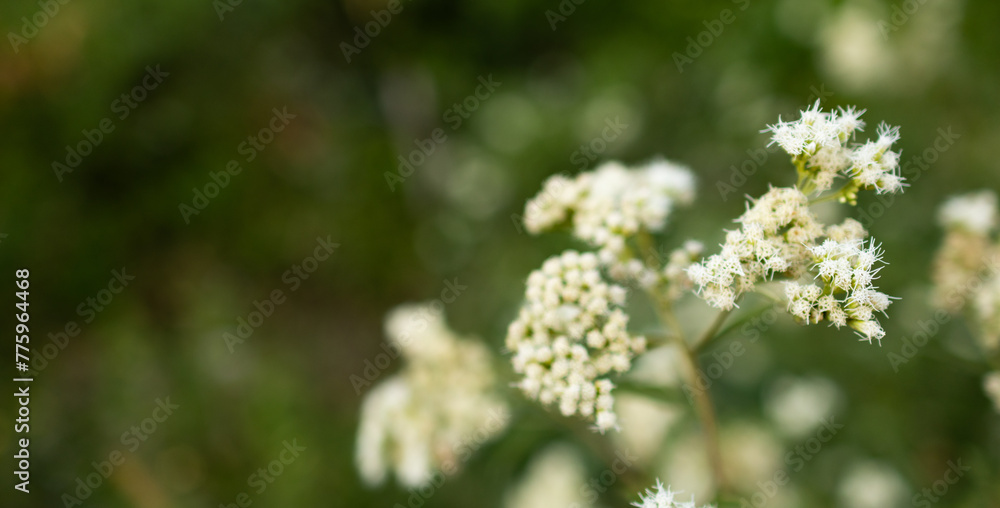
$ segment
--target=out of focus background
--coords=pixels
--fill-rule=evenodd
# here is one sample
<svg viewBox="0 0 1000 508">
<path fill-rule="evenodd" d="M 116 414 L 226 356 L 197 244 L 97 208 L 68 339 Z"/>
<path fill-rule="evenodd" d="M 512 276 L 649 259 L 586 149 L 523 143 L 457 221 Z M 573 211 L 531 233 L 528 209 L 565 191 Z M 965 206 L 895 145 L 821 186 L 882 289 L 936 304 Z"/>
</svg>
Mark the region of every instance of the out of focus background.
<svg viewBox="0 0 1000 508">
<path fill-rule="evenodd" d="M 743 197 L 795 182 L 786 155 L 766 151 L 765 127 L 819 99 L 824 108 L 852 105 L 865 109 L 869 135 L 879 121 L 901 126 L 902 171 L 911 185 L 902 196 L 862 195 L 857 209 L 829 206 L 826 219 L 866 215 L 886 253 L 880 288 L 902 298 L 892 306 L 881 347 L 860 342 L 849 331 L 797 325 L 781 312 L 746 344 L 748 355 L 712 385 L 728 452 L 747 472 L 749 495 L 813 434 L 782 417 L 789 412 L 833 414 L 844 429 L 801 469 L 789 468 L 791 484 L 766 501 L 768 506 L 996 506 L 1000 499 L 1000 418 L 981 389 L 986 366 L 966 322 L 951 320 L 902 364 L 890 360 L 934 313 L 928 298 L 932 258 L 942 236 L 934 211 L 949 194 L 996 187 L 1000 141 L 1000 4 L 988 1 L 745 0 L 698 2 L 507 1 L 120 1 L 40 0 L 0 4 L 0 124 L 0 260 L 5 326 L 15 327 L 15 269 L 30 269 L 31 393 L 31 493 L 14 491 L 16 398 L 0 400 L 4 506 L 202 507 L 237 506 L 406 506 L 411 493 L 392 480 L 377 488 L 363 485 L 353 460 L 360 405 L 369 387 L 352 382 L 382 350 L 384 315 L 398 304 L 438 299 L 450 285 L 467 286 L 443 308 L 451 328 L 489 344 L 505 383 L 514 378 L 501 350 L 506 327 L 517 311 L 526 275 L 551 254 L 579 245 L 563 234 L 534 237 L 522 231 L 518 216 L 548 175 L 579 173 L 611 158 L 637 164 L 659 155 L 691 167 L 698 179 L 698 199 L 674 215 L 663 250 L 697 237 L 713 248 L 745 207 Z M 587 479 L 610 467 L 580 436 L 583 425 L 527 403 L 510 389 L 511 428 L 479 449 L 423 506 L 516 506 L 513 491 L 543 450 L 559 445 Z M 704 491 L 703 454 L 687 415 L 655 420 L 678 429 L 662 453 L 643 459 L 646 471 L 690 492 Z M 598 489 L 595 506 L 626 506 L 640 487 L 621 481 Z M 254 479 L 294 442 L 304 448 L 292 462 Z M 939 481 L 957 460 L 969 468 L 956 483 Z M 660 412 L 691 413 L 682 398 Z M 379 373 L 383 380 L 402 366 L 396 359 Z M 4 372 L 14 378 L 13 358 L 4 355 Z"/>
</svg>

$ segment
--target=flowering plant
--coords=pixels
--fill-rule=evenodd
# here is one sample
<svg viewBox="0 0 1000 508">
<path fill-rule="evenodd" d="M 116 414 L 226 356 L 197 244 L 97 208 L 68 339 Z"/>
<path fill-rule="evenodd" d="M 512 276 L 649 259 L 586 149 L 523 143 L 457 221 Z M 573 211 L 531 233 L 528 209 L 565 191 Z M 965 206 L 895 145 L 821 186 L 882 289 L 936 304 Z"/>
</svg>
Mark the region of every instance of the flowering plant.
<svg viewBox="0 0 1000 508">
<path fill-rule="evenodd" d="M 875 314 L 884 313 L 893 300 L 874 285 L 884 264 L 882 250 L 858 221 L 848 218 L 839 224 L 823 225 L 810 206 L 829 200 L 854 205 L 859 192 L 896 193 L 906 186 L 898 168 L 899 154 L 891 149 L 899 137 L 898 128 L 880 125 L 875 141 L 855 142 L 856 134 L 863 129 L 862 112 L 854 108 L 823 112 L 818 102 L 793 121 L 781 121 L 768 127 L 774 142 L 789 154 L 798 177 L 795 185 L 772 188 L 761 197 L 748 200 L 745 212 L 735 220 L 739 227 L 728 231 L 720 251 L 703 258 L 703 243 L 687 240 L 662 260 L 654 236 L 666 228 L 674 207 L 694 201 L 694 176 L 688 168 L 660 158 L 631 169 L 612 161 L 572 178 L 554 175 L 525 207 L 525 229 L 535 234 L 564 228 L 595 251 L 580 253 L 573 249 L 552 257 L 528 277 L 524 303 L 516 320 L 509 326 L 506 342 L 515 372 L 523 376 L 517 384 L 525 396 L 562 412 L 590 419 L 601 433 L 619 427 L 614 408 L 614 375 L 629 371 L 635 357 L 643 353 L 652 339 L 628 332 L 627 287 L 641 291 L 656 309 L 668 342 L 682 350 L 689 384 L 695 385 L 696 351 L 722 333 L 727 318 L 748 292 L 759 292 L 782 305 L 801 324 L 827 322 L 834 327 L 852 327 L 864 342 L 880 341 L 886 335 Z M 720 312 L 713 322 L 706 324 L 700 339 L 688 341 L 674 309 L 677 301 L 691 291 Z M 718 487 L 727 488 L 716 438 L 714 409 L 706 391 L 691 391 L 708 439 L 708 453 Z M 784 300 L 769 289 L 781 283 Z"/>
<path fill-rule="evenodd" d="M 564 229 L 587 247 L 554 255 L 527 276 L 523 304 L 507 331 L 505 343 L 521 394 L 566 416 L 584 417 L 600 433 L 622 429 L 615 397 L 618 377 L 632 370 L 636 359 L 654 347 L 678 351 L 687 385 L 697 386 L 698 351 L 734 327 L 727 320 L 749 293 L 761 294 L 771 305 L 777 303 L 803 326 L 821 323 L 853 329 L 865 343 L 879 342 L 886 335 L 875 314 L 884 314 L 893 300 L 875 285 L 883 265 L 883 250 L 858 221 L 848 218 L 837 224 L 824 224 L 811 208 L 818 203 L 834 201 L 855 206 L 859 192 L 896 193 L 906 187 L 898 169 L 899 153 L 891 149 L 900 136 L 897 128 L 880 125 L 876 139 L 859 143 L 854 140 L 865 124 L 856 108 L 822 111 L 818 102 L 793 121 L 781 121 L 767 128 L 773 142 L 788 154 L 797 176 L 794 184 L 770 189 L 759 198 L 748 198 L 745 212 L 734 220 L 737 227 L 727 232 L 718 252 L 707 254 L 702 241 L 690 240 L 663 251 L 656 238 L 668 227 L 674 208 L 694 202 L 695 177 L 687 167 L 659 158 L 632 168 L 613 161 L 572 177 L 551 176 L 525 208 L 524 226 L 532 235 Z M 413 364 L 402 374 L 372 392 L 364 407 L 358 460 L 366 477 L 379 482 L 393 460 L 398 475 L 410 485 L 423 482 L 433 464 L 447 459 L 448 438 L 476 426 L 483 404 L 502 405 L 488 386 L 492 374 L 475 349 L 454 340 L 441 321 L 421 339 L 440 352 L 425 356 L 420 345 L 403 352 Z M 718 492 L 729 491 L 716 431 L 715 411 L 707 389 L 688 392 L 703 428 L 708 460 Z M 675 306 L 688 294 L 719 310 L 697 339 L 689 340 L 684 332 L 694 327 L 687 317 L 682 325 Z M 650 333 L 636 333 L 629 300 L 633 292 L 645 296 L 660 322 Z M 636 507 L 695 507 L 658 482 Z M 454 370 L 461 386 L 453 382 L 416 387 L 429 367 L 437 372 Z M 398 316 L 390 319 L 389 333 L 397 339 L 402 333 Z M 447 393 L 418 407 L 412 402 L 432 392 Z M 574 462 L 562 453 L 540 464 Z M 390 424 L 369 423 L 378 418 L 391 420 Z M 572 495 L 551 503 L 571 502 Z"/>
</svg>

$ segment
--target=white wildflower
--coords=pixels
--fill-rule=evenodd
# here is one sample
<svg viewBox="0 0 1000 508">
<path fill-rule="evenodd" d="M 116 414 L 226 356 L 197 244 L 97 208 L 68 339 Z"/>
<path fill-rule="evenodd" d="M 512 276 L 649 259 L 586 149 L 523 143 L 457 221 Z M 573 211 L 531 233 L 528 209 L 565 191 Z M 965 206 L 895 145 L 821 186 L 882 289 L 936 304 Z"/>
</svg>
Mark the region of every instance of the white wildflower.
<svg viewBox="0 0 1000 508">
<path fill-rule="evenodd" d="M 546 405 L 556 405 L 564 416 L 576 414 L 594 421 L 601 432 L 617 427 L 617 418 L 613 410 L 612 382 L 606 377 L 613 373 L 622 373 L 629 370 L 633 356 L 645 350 L 645 337 L 632 337 L 626 330 L 629 318 L 622 308 L 625 303 L 626 291 L 621 286 L 605 283 L 599 271 L 595 254 L 567 251 L 561 255 L 550 258 L 528 277 L 525 301 L 517 319 L 509 326 L 506 342 L 515 372 L 525 375 L 518 385 L 525 395 Z"/>
<path fill-rule="evenodd" d="M 888 150 L 899 138 L 898 127 L 890 127 L 885 124 L 880 124 L 878 131 L 879 136 L 876 142 L 869 141 L 853 150 L 850 157 L 851 163 L 850 174 L 858 184 L 860 188 L 874 188 L 879 194 L 886 193 L 894 193 L 902 189 L 904 179 L 898 174 L 899 162 L 899 153 Z"/>
<path fill-rule="evenodd" d="M 362 403 L 355 458 L 363 480 L 370 485 L 381 484 L 389 471 L 394 471 L 401 484 L 411 487 L 424 485 L 436 470 L 447 464 L 456 466 L 461 449 L 469 439 L 493 436 L 505 427 L 507 406 L 493 391 L 496 380 L 490 361 L 488 348 L 479 342 L 458 338 L 446 325 L 442 315 L 429 305 L 409 305 L 395 309 L 386 319 L 386 331 L 392 345 L 406 362 L 402 370 L 371 389 Z"/>
<path fill-rule="evenodd" d="M 885 334 L 880 325 L 874 317 L 875 312 L 884 312 L 891 302 L 890 297 L 876 290 L 872 283 L 881 269 L 882 250 L 872 241 L 866 245 L 860 240 L 839 241 L 828 239 L 821 244 L 810 247 L 817 279 L 823 283 L 822 287 L 812 284 L 803 286 L 794 281 L 786 283 L 786 294 L 789 313 L 808 324 L 827 320 L 838 328 L 846 324 L 857 331 L 865 341 L 880 340 Z"/>
<path fill-rule="evenodd" d="M 728 233 L 720 254 L 715 254 L 698 264 L 691 265 L 688 269 L 688 275 L 698 287 L 698 294 L 712 306 L 728 310 L 736 305 L 736 301 L 745 291 L 751 291 L 759 280 L 779 274 L 794 278 L 804 273 L 808 266 L 809 254 L 806 245 L 822 234 L 823 230 L 809 210 L 807 197 L 795 188 L 772 188 L 769 192 L 756 201 L 736 222 L 742 223 L 742 228 Z"/>
<path fill-rule="evenodd" d="M 690 501 L 682 501 L 678 496 L 683 493 L 672 491 L 668 485 L 665 489 L 661 481 L 657 480 L 655 487 L 646 491 L 641 497 L 641 501 L 632 505 L 641 508 L 697 508 L 692 495 Z M 710 506 L 706 504 L 704 508 Z"/>
<path fill-rule="evenodd" d="M 941 207 L 938 214 L 939 222 L 946 228 L 956 228 L 983 236 L 987 235 L 997 226 L 997 196 L 993 191 L 985 190 L 949 198 Z"/>
<path fill-rule="evenodd" d="M 617 279 L 634 278 L 647 287 L 658 282 L 658 274 L 648 272 L 642 262 L 626 263 L 634 258 L 628 251 L 628 240 L 641 231 L 656 232 L 663 230 L 674 204 L 689 204 L 693 199 L 695 181 L 689 169 L 662 159 L 658 159 L 632 170 L 617 162 L 606 162 L 593 171 L 581 173 L 573 179 L 558 175 L 552 177 L 544 184 L 542 192 L 526 204 L 524 220 L 528 232 L 537 233 L 549 230 L 566 223 L 571 223 L 574 236 L 599 249 L 599 260 L 611 269 L 611 275 Z"/>
<path fill-rule="evenodd" d="M 772 141 L 789 153 L 804 173 L 799 176 L 808 177 L 806 191 L 820 193 L 830 189 L 837 178 L 842 177 L 850 179 L 852 188 L 845 187 L 843 199 L 853 202 L 857 189 L 874 189 L 877 193 L 898 192 L 904 185 L 904 179 L 899 174 L 899 153 L 889 149 L 899 137 L 898 128 L 880 124 L 877 141 L 869 141 L 858 146 L 851 146 L 856 132 L 863 130 L 864 122 L 860 119 L 864 112 L 851 107 L 829 112 L 821 111 L 818 99 L 811 107 L 801 112 L 798 120 L 782 122 L 767 127 L 772 134 Z"/>
</svg>

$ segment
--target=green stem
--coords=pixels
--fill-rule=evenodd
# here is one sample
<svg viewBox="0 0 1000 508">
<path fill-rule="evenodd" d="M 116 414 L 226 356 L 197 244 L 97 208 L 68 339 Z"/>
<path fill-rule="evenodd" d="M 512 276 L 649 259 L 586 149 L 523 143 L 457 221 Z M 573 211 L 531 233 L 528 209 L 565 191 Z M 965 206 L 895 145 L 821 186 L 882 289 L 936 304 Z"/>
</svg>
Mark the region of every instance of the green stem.
<svg viewBox="0 0 1000 508">
<path fill-rule="evenodd" d="M 720 493 L 726 493 L 730 490 L 725 476 L 718 437 L 718 432 L 715 413 L 708 390 L 691 389 L 691 393 L 697 415 L 702 425 L 706 446 L 706 451 L 715 483 Z M 698 386 L 698 378 L 699 364 L 695 353 L 684 338 L 683 332 L 669 303 L 653 295 L 658 304 L 658 313 L 662 321 L 674 330 L 675 342 L 682 352 L 682 356 L 686 364 L 684 369 L 685 381 L 689 386 L 694 387 Z M 724 317 L 728 314 L 720 313 Z"/>
<path fill-rule="evenodd" d="M 821 203 L 835 200 L 841 198 L 840 191 L 833 193 L 814 199 L 810 200 L 808 204 L 813 205 Z"/>
<path fill-rule="evenodd" d="M 690 346 L 693 351 L 699 351 L 706 344 L 716 337 L 717 333 L 725 321 L 732 311 L 731 309 L 720 311 L 714 320 L 698 339 Z"/>
<path fill-rule="evenodd" d="M 694 400 L 695 408 L 702 425 L 710 467 L 720 495 L 729 492 L 729 487 L 724 470 L 719 441 L 715 412 L 708 389 L 703 390 L 693 389 L 689 390 Z M 697 373 L 699 369 L 699 364 L 695 352 L 685 345 L 681 345 L 687 365 L 686 374 L 688 386 L 697 387 L 698 382 Z"/>
</svg>

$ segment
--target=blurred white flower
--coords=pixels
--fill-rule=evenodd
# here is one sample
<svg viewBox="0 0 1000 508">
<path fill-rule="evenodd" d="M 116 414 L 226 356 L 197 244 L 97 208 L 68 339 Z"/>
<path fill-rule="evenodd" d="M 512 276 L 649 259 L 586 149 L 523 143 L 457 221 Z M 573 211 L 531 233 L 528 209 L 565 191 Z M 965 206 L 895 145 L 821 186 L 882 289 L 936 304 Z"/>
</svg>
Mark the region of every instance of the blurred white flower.
<svg viewBox="0 0 1000 508">
<path fill-rule="evenodd" d="M 654 284 L 659 280 L 659 274 L 648 271 L 641 262 L 628 263 L 629 260 L 636 261 L 629 251 L 627 241 L 641 231 L 656 232 L 663 229 L 675 203 L 689 204 L 694 198 L 694 178 L 689 169 L 662 159 L 656 159 L 639 168 L 629 169 L 617 162 L 606 162 L 593 171 L 581 173 L 572 179 L 557 174 L 546 181 L 541 192 L 526 204 L 524 222 L 527 230 L 535 235 L 572 221 L 573 235 L 599 249 L 598 254 L 601 264 L 607 266 L 616 279 L 631 277 L 647 286 Z"/>
<path fill-rule="evenodd" d="M 938 214 L 940 224 L 948 229 L 957 228 L 979 235 L 986 236 L 997 226 L 997 196 L 992 190 L 984 190 L 949 198 L 941 207 Z"/>
<path fill-rule="evenodd" d="M 592 506 L 582 495 L 583 488 L 587 483 L 586 472 L 583 466 L 584 461 L 581 455 L 571 446 L 564 444 L 556 444 L 549 446 L 530 462 L 520 482 L 508 490 L 504 497 L 504 508 L 586 508 Z"/>
<path fill-rule="evenodd" d="M 939 210 L 939 221 L 946 229 L 945 237 L 936 255 L 933 276 L 935 287 L 935 305 L 953 313 L 967 311 L 977 328 L 976 338 L 987 353 L 1000 349 L 1000 276 L 998 272 L 1000 261 L 1000 247 L 991 234 L 997 223 L 997 198 L 993 192 L 986 190 L 953 197 L 947 200 Z"/>
<path fill-rule="evenodd" d="M 505 428 L 508 419 L 506 403 L 494 393 L 496 379 L 490 361 L 489 349 L 480 342 L 458 338 L 446 325 L 442 315 L 429 305 L 410 305 L 397 308 L 386 318 L 386 332 L 393 347 L 399 350 L 405 362 L 403 369 L 370 390 L 362 403 L 356 450 L 356 460 L 362 479 L 370 485 L 382 484 L 388 472 L 394 471 L 400 483 L 410 487 L 424 485 L 438 469 L 450 474 L 459 468 L 459 451 L 496 434 Z"/>
<path fill-rule="evenodd" d="M 903 506 L 906 502 L 909 495 L 909 490 L 901 475 L 893 468 L 885 464 L 866 460 L 853 463 L 847 467 L 847 474 L 839 483 L 837 490 L 839 505 L 845 508 L 895 508 Z"/>
<path fill-rule="evenodd" d="M 993 403 L 996 411 L 1000 413 L 1000 371 L 993 371 L 984 376 L 983 385 L 984 391 Z"/>
<path fill-rule="evenodd" d="M 828 417 L 833 414 L 841 398 L 841 392 L 834 383 L 828 379 L 820 377 L 782 377 L 775 382 L 766 393 L 764 403 L 766 412 L 781 432 L 794 439 L 802 439 L 809 435 Z"/>
<path fill-rule="evenodd" d="M 685 409 L 680 407 L 647 397 L 627 393 L 616 397 L 615 406 L 616 413 L 619 417 L 621 431 L 613 436 L 622 449 L 635 453 L 641 463 L 648 464 L 654 460 L 662 449 L 664 439 L 674 426 L 683 416 Z"/>
<path fill-rule="evenodd" d="M 720 445 L 723 454 L 726 476 L 737 491 L 752 492 L 759 488 L 759 484 L 770 480 L 778 469 L 783 466 L 781 459 L 783 450 L 781 444 L 774 435 L 773 431 L 758 423 L 745 420 L 739 420 L 727 424 L 720 429 Z"/>
</svg>

